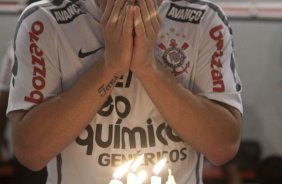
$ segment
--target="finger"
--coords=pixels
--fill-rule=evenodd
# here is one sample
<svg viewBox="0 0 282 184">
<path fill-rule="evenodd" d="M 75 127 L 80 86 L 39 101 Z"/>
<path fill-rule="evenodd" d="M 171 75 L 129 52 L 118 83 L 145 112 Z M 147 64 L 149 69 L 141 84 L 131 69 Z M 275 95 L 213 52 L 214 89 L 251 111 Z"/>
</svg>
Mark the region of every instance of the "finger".
<svg viewBox="0 0 282 184">
<path fill-rule="evenodd" d="M 159 7 L 160 3 L 159 5 L 158 0 L 153 0 L 154 2 L 155 8 L 157 12 L 157 16 L 156 16 L 159 24 L 161 28 L 162 21 L 160 17 L 159 13 L 158 9 L 159 11 Z"/>
<path fill-rule="evenodd" d="M 135 6 L 134 9 L 134 24 L 135 32 L 137 36 L 146 36 L 146 33 L 145 28 L 141 14 L 141 11 L 139 7 L 137 6 Z"/>
<path fill-rule="evenodd" d="M 157 0 L 152 0 L 154 4 L 155 9 L 158 9 Z"/>
<path fill-rule="evenodd" d="M 126 6 L 123 7 L 119 16 L 117 24 L 117 30 L 115 31 L 122 31 L 124 23 L 126 20 L 128 8 L 127 4 Z"/>
<path fill-rule="evenodd" d="M 109 19 L 112 12 L 114 5 L 114 1 L 116 0 L 108 0 L 106 4 L 106 6 L 103 14 L 101 18 L 101 23 L 104 27 L 106 25 Z"/>
<path fill-rule="evenodd" d="M 158 11 L 157 13 L 158 9 L 156 8 L 155 1 L 156 0 L 145 0 L 147 1 L 147 5 L 151 20 L 151 23 L 155 33 L 157 33 L 158 32 L 160 28 L 160 24 L 158 20 Z"/>
<path fill-rule="evenodd" d="M 146 1 L 144 0 L 137 0 L 137 2 L 140 8 L 141 14 L 141 16 L 143 20 L 144 23 L 145 21 L 150 19 L 150 15 L 146 5 Z"/>
<path fill-rule="evenodd" d="M 145 27 L 145 29 L 147 36 L 152 35 L 154 32 L 151 22 L 151 19 L 149 11 L 146 4 L 147 4 L 147 1 L 143 0 L 137 0 L 138 4 L 139 2 L 141 16 Z"/>
<path fill-rule="evenodd" d="M 133 15 L 133 6 L 129 5 L 126 9 L 126 15 L 123 27 L 123 34 L 126 35 L 131 36 L 133 29 L 134 18 Z"/>
<path fill-rule="evenodd" d="M 115 0 L 114 7 L 110 17 L 110 20 L 113 21 L 111 22 L 115 24 L 118 20 L 120 15 L 121 14 L 126 1 L 127 0 Z"/>
</svg>

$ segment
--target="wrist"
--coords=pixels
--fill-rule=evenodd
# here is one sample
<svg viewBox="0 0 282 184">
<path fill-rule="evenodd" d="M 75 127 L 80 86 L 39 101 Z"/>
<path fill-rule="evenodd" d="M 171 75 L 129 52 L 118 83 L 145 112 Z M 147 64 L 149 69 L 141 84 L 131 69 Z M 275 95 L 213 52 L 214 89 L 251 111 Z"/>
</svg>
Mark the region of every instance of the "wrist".
<svg viewBox="0 0 282 184">
<path fill-rule="evenodd" d="M 127 60 L 125 59 L 121 59 L 109 57 L 104 53 L 103 58 L 104 66 L 108 72 L 109 72 L 115 76 L 121 76 L 125 74 L 125 73 L 129 71 L 129 68 L 130 62 L 123 62 Z"/>
<path fill-rule="evenodd" d="M 158 62 L 154 59 L 148 59 L 146 63 L 145 61 L 142 65 L 135 66 L 133 70 L 132 68 L 133 73 L 135 73 L 135 74 L 138 78 L 142 78 L 150 76 L 151 74 L 157 72 L 158 70 Z"/>
<path fill-rule="evenodd" d="M 122 68 L 120 65 L 120 67 L 114 62 L 111 61 L 114 59 L 109 58 L 104 55 L 102 58 L 103 63 L 103 67 L 104 69 L 109 75 L 114 76 L 119 76 L 123 75 L 123 73 L 121 69 Z"/>
</svg>

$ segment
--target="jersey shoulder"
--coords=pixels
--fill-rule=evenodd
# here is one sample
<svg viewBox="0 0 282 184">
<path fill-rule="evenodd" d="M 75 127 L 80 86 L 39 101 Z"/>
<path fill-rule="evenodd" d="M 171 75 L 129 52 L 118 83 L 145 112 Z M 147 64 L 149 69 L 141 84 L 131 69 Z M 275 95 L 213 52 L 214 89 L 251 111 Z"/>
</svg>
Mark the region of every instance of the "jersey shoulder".
<svg viewBox="0 0 282 184">
<path fill-rule="evenodd" d="M 205 9 L 207 11 L 216 12 L 220 13 L 219 12 L 223 13 L 222 9 L 219 5 L 214 2 L 207 0 L 169 0 L 173 3 L 181 4 L 185 4 L 187 6 L 192 7 L 196 7 L 201 9 Z"/>
<path fill-rule="evenodd" d="M 228 20 L 222 8 L 217 4 L 211 1 L 205 0 L 166 0 L 168 1 L 164 1 L 164 3 L 168 8 L 168 12 L 166 16 L 167 18 L 178 21 L 185 22 L 189 22 L 195 24 L 205 25 L 223 23 L 228 26 Z"/>
<path fill-rule="evenodd" d="M 212 17 L 216 17 L 220 20 L 225 24 L 228 25 L 228 19 L 225 13 L 221 7 L 217 4 L 214 2 L 207 0 L 185 0 L 191 5 L 189 6 L 194 6 L 200 8 L 200 9 L 204 9 L 205 11 L 206 16 L 204 16 L 204 19 L 208 19 L 210 21 L 211 16 Z"/>
<path fill-rule="evenodd" d="M 29 17 L 31 19 L 48 20 L 53 23 L 58 24 L 64 24 L 69 23 L 74 20 L 74 19 L 80 15 L 85 13 L 80 7 L 80 5 L 78 5 L 77 0 L 44 0 L 37 2 L 30 5 L 26 8 L 25 8 L 20 17 L 19 23 L 23 21 Z"/>
</svg>

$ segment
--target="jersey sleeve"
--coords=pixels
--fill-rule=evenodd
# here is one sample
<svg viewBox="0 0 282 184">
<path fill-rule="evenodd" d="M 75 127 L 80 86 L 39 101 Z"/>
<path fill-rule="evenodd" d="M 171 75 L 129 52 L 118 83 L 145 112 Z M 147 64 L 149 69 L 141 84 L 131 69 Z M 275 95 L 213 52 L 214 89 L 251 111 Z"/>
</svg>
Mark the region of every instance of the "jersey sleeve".
<svg viewBox="0 0 282 184">
<path fill-rule="evenodd" d="M 18 22 L 18 23 L 14 40 L 14 60 L 12 68 L 12 75 L 10 89 L 9 102 L 7 112 L 18 110 L 27 110 L 49 98 L 56 95 L 61 92 L 61 79 L 59 59 L 58 59 L 56 35 L 55 27 L 48 15 L 47 11 L 35 6 L 33 6 L 23 12 Z"/>
<path fill-rule="evenodd" d="M 199 95 L 205 96 L 209 99 L 221 102 L 227 104 L 236 108 L 242 113 L 243 111 L 241 95 L 241 91 L 242 89 L 240 80 L 237 72 L 233 46 L 232 30 L 228 23 L 227 19 L 222 10 L 218 7 L 214 6 L 213 10 L 209 11 L 206 15 L 201 23 L 201 34 L 199 46 L 198 59 L 196 67 L 195 79 L 194 92 Z"/>
</svg>

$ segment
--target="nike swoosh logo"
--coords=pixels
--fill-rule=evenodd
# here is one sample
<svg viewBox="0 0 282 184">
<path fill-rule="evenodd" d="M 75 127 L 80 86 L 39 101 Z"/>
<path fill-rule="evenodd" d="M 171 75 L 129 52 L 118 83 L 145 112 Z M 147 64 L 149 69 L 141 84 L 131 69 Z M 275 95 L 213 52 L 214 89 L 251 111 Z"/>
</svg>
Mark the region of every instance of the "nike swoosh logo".
<svg viewBox="0 0 282 184">
<path fill-rule="evenodd" d="M 86 52 L 82 52 L 82 49 L 79 50 L 79 55 L 78 53 L 79 58 L 84 58 L 97 52 L 102 49 L 104 48 L 102 47 L 100 47 L 92 51 Z"/>
</svg>

